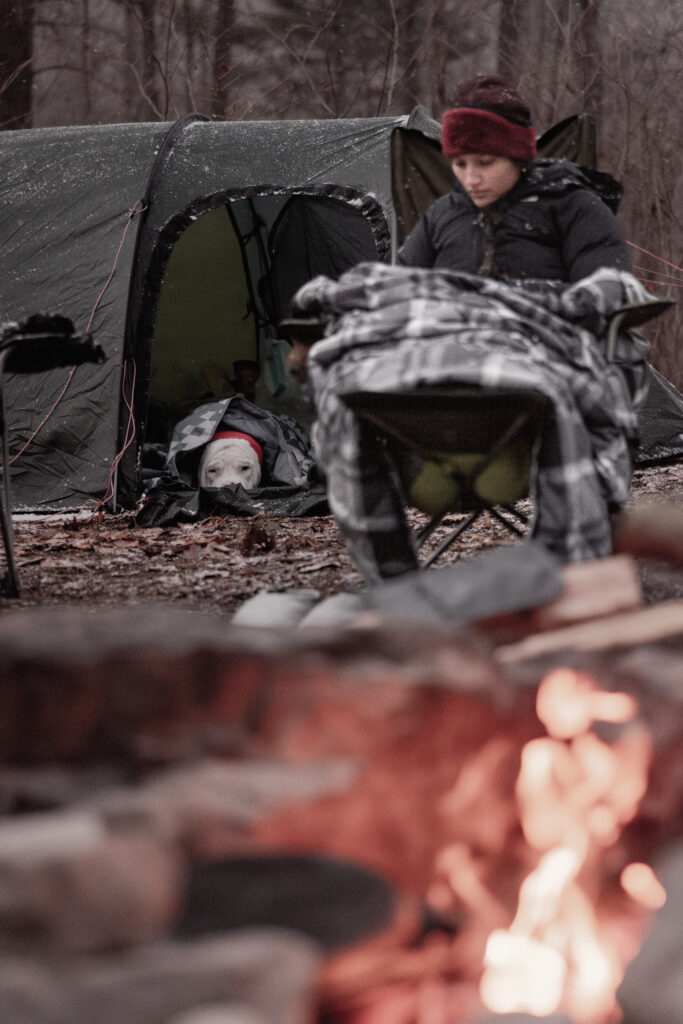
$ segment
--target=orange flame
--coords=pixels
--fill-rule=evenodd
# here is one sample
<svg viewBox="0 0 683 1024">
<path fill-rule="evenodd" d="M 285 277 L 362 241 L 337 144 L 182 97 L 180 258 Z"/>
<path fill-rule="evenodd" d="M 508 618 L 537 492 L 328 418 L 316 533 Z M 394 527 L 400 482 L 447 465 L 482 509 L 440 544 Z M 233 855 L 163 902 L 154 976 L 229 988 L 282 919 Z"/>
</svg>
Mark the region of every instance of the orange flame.
<svg viewBox="0 0 683 1024">
<path fill-rule="evenodd" d="M 666 892 L 650 866 L 636 861 L 626 866 L 621 873 L 620 880 L 623 889 L 637 902 L 648 909 L 655 910 L 661 908 L 666 901 Z"/>
<path fill-rule="evenodd" d="M 523 750 L 515 792 L 526 843 L 540 854 L 537 865 L 521 884 L 516 915 L 508 929 L 495 929 L 488 937 L 479 994 L 484 1004 L 495 1013 L 526 1012 L 544 1017 L 562 1009 L 579 1022 L 608 1022 L 620 1018 L 615 996 L 625 966 L 622 958 L 601 930 L 594 906 L 586 890 L 588 871 L 603 850 L 617 840 L 624 825 L 634 817 L 646 789 L 652 751 L 648 733 L 637 721 L 637 704 L 628 694 L 599 691 L 590 676 L 565 668 L 552 671 L 541 683 L 537 697 L 537 713 L 549 736 L 529 742 Z M 632 869 L 622 876 L 623 887 L 642 902 L 660 897 L 652 878 Z M 607 743 L 591 731 L 595 722 L 617 723 L 624 726 L 615 742 Z"/>
</svg>

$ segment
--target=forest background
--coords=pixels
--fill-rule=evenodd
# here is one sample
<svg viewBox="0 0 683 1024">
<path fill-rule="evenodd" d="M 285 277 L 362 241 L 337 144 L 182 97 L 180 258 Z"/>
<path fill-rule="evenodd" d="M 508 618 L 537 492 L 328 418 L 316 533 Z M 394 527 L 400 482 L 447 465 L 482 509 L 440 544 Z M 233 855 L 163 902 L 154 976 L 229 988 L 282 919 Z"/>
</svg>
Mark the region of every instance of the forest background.
<svg viewBox="0 0 683 1024">
<path fill-rule="evenodd" d="M 366 117 L 405 114 L 419 104 L 439 120 L 458 82 L 477 73 L 500 73 L 529 100 L 539 133 L 572 114 L 589 112 L 598 128 L 598 164 L 626 186 L 619 219 L 632 251 L 635 273 L 654 291 L 680 300 L 683 283 L 683 4 L 676 0 L 237 0 L 0 0 L 0 130 L 117 122 L 170 121 L 195 110 L 219 120 Z M 681 389 L 683 385 L 680 307 L 647 332 L 653 344 L 653 364 Z"/>
</svg>

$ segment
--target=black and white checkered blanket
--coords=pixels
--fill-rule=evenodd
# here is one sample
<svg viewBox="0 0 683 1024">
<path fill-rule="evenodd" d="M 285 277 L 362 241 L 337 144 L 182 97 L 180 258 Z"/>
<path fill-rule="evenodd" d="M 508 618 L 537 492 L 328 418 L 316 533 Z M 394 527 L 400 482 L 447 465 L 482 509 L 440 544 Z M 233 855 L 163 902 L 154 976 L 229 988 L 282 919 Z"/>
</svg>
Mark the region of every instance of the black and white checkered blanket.
<svg viewBox="0 0 683 1024">
<path fill-rule="evenodd" d="M 631 484 L 631 453 L 637 441 L 637 408 L 642 398 L 647 343 L 637 333 L 620 337 L 616 363 L 607 363 L 600 343 L 609 315 L 624 304 L 652 298 L 632 274 L 604 269 L 573 285 L 550 282 L 505 283 L 457 272 L 371 264 L 361 264 L 335 280 L 318 276 L 298 290 L 293 304 L 294 315 L 319 317 L 326 322 L 325 335 L 310 351 L 309 376 L 317 417 L 313 436 L 318 460 L 327 477 L 329 504 L 346 538 L 355 564 L 367 578 L 377 577 L 377 544 L 385 545 L 393 530 L 404 537 L 402 501 L 388 491 L 386 474 L 373 472 L 362 446 L 363 432 L 355 414 L 339 398 L 346 392 L 409 391 L 416 387 L 452 383 L 538 390 L 551 401 L 554 413 L 535 478 L 533 536 L 565 561 L 579 561 L 604 556 L 612 550 L 608 511 L 625 503 Z"/>
</svg>

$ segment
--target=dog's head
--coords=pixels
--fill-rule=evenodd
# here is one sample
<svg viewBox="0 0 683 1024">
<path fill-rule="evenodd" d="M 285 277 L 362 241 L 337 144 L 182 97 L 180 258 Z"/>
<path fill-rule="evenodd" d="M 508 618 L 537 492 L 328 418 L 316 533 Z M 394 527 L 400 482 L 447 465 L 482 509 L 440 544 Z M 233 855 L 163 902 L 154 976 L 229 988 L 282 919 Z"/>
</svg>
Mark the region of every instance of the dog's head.
<svg viewBox="0 0 683 1024">
<path fill-rule="evenodd" d="M 260 445 L 249 435 L 234 431 L 223 431 L 217 433 L 206 446 L 200 460 L 198 478 L 200 488 L 218 488 L 238 484 L 248 489 L 257 487 L 260 481 L 263 454 Z"/>
</svg>

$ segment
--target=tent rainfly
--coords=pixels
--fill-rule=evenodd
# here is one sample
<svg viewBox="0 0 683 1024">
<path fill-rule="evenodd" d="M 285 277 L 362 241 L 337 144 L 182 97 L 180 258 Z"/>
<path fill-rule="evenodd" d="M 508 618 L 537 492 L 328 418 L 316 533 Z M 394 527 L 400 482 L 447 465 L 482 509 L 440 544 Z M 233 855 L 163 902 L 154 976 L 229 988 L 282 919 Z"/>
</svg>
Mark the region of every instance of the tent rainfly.
<svg viewBox="0 0 683 1024">
<path fill-rule="evenodd" d="M 305 409 L 284 369 L 277 323 L 287 315 L 293 291 L 318 272 L 334 276 L 362 260 L 388 260 L 428 203 L 451 188 L 452 174 L 439 149 L 439 124 L 418 108 L 403 117 L 269 122 L 215 122 L 194 113 L 172 124 L 142 123 L 25 130 L 0 133 L 0 232 L 3 254 L 0 282 L 0 321 L 20 321 L 37 312 L 63 313 L 83 332 L 91 330 L 107 356 L 104 363 L 32 376 L 7 376 L 7 397 L 15 512 L 71 510 L 103 502 L 110 508 L 133 507 L 142 490 L 145 451 L 167 442 L 172 428 L 192 407 L 234 393 L 241 367 L 259 371 L 256 403 L 305 419 Z M 653 458 L 663 458 L 683 451 L 683 399 L 668 382 L 658 381 L 658 405 L 643 429 Z M 594 146 L 592 121 L 583 114 L 557 126 L 539 140 L 539 150 L 591 163 Z"/>
</svg>

